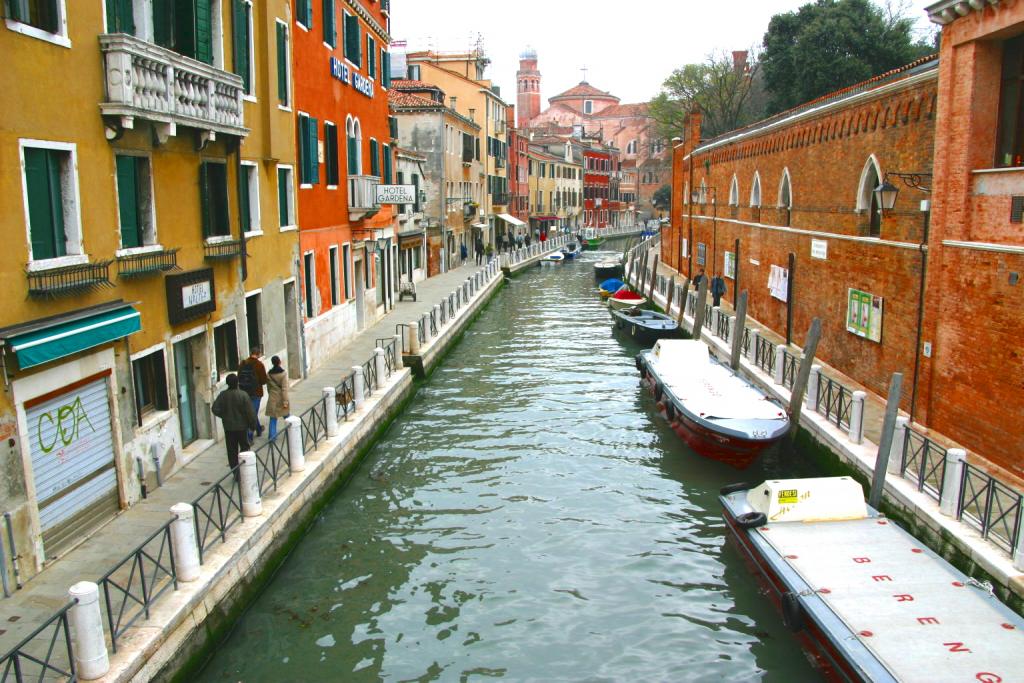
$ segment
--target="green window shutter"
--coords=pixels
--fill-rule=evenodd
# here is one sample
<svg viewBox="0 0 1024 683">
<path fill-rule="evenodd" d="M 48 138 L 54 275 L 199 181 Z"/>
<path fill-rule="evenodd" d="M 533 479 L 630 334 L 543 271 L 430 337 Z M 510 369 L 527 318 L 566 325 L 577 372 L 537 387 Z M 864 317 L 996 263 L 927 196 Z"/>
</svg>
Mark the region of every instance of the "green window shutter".
<svg viewBox="0 0 1024 683">
<path fill-rule="evenodd" d="M 58 257 L 66 254 L 66 238 L 64 234 L 62 198 L 60 192 L 60 177 L 59 158 L 56 151 L 26 147 L 24 150 L 26 191 L 28 196 L 29 210 L 30 234 L 33 260 Z"/>
<path fill-rule="evenodd" d="M 312 164 L 311 160 L 312 150 L 310 146 L 310 135 L 309 131 L 311 120 L 309 116 L 299 116 L 299 158 L 300 156 L 299 180 L 301 184 L 307 184 L 312 182 Z"/>
<path fill-rule="evenodd" d="M 420 212 L 419 184 L 419 175 L 412 175 L 412 180 L 414 188 L 414 197 L 413 212 Z"/>
<path fill-rule="evenodd" d="M 353 15 L 345 13 L 345 57 L 351 62 L 357 66 L 361 66 L 360 51 L 360 32 L 358 18 Z"/>
<path fill-rule="evenodd" d="M 200 205 L 202 217 L 202 234 L 205 239 L 213 234 L 213 220 L 211 214 L 211 201 L 210 184 L 209 163 L 203 162 L 200 166 Z"/>
<path fill-rule="evenodd" d="M 389 116 L 389 134 L 391 139 L 396 140 L 399 138 L 398 132 L 398 118 L 395 116 Z"/>
<path fill-rule="evenodd" d="M 347 135 L 347 171 L 348 175 L 358 175 L 357 162 L 357 152 L 356 141 L 354 137 Z"/>
<path fill-rule="evenodd" d="M 304 22 L 308 29 L 313 29 L 313 0 L 304 0 Z"/>
<path fill-rule="evenodd" d="M 377 139 L 370 139 L 370 152 L 371 170 L 370 175 L 378 177 L 380 176 L 380 165 L 378 153 L 379 152 Z"/>
<path fill-rule="evenodd" d="M 199 61 L 209 64 L 213 64 L 212 31 L 212 13 L 211 0 L 194 0 L 195 5 L 195 58 Z"/>
<path fill-rule="evenodd" d="M 288 186 L 288 169 L 278 168 L 278 192 L 279 214 L 279 227 L 289 226 Z"/>
<path fill-rule="evenodd" d="M 381 49 L 381 55 L 382 83 L 384 87 L 389 88 L 391 87 L 391 76 L 390 53 Z"/>
<path fill-rule="evenodd" d="M 249 166 L 241 166 L 238 180 L 239 184 L 239 213 L 241 229 L 244 232 L 248 232 L 252 229 L 250 199 L 250 176 L 253 171 L 253 167 Z"/>
<path fill-rule="evenodd" d="M 212 227 L 213 235 L 224 236 L 230 235 L 230 229 L 228 207 L 227 164 L 213 162 L 210 166 L 210 188 Z"/>
<path fill-rule="evenodd" d="M 310 117 L 306 132 L 309 136 L 309 149 L 310 153 L 309 158 L 310 181 L 313 185 L 319 183 L 319 162 L 318 155 L 319 147 L 318 143 L 319 123 L 317 119 Z"/>
<path fill-rule="evenodd" d="M 391 149 L 390 145 L 384 144 L 382 149 L 384 172 L 384 180 L 385 184 L 391 184 L 393 175 L 392 172 L 392 166 Z"/>
<path fill-rule="evenodd" d="M 138 157 L 120 155 L 115 157 L 116 161 L 116 177 L 122 248 L 130 248 L 143 246 L 142 229 L 139 210 L 139 188 Z"/>
<path fill-rule="evenodd" d="M 326 184 L 334 186 L 339 186 L 339 169 L 338 146 L 337 127 L 332 124 L 325 123 L 324 128 L 325 162 L 327 179 Z"/>
<path fill-rule="evenodd" d="M 154 36 L 155 42 L 162 47 L 170 48 L 173 43 L 174 23 L 173 0 L 153 0 L 153 14 Z"/>
<path fill-rule="evenodd" d="M 107 33 L 117 33 L 134 34 L 134 21 L 132 4 L 131 0 L 106 0 L 107 20 Z M 13 2 L 11 6 L 16 6 L 18 2 Z"/>
<path fill-rule="evenodd" d="M 296 20 L 303 24 L 307 28 L 312 28 L 312 0 L 296 0 L 295 6 L 296 10 Z"/>
<path fill-rule="evenodd" d="M 323 25 L 324 41 L 333 48 L 337 46 L 336 25 L 336 10 L 334 0 L 323 0 L 323 14 L 324 12 Z"/>
<path fill-rule="evenodd" d="M 276 24 L 277 34 L 277 81 L 279 102 L 285 105 L 289 104 L 288 71 L 288 63 L 287 28 L 281 23 Z"/>
<path fill-rule="evenodd" d="M 367 69 L 369 77 L 372 79 L 376 77 L 376 57 L 377 53 L 374 39 L 368 33 L 366 43 Z"/>
<path fill-rule="evenodd" d="M 247 93 L 252 93 L 252 85 L 250 81 L 250 46 L 249 21 L 251 6 L 241 0 L 234 0 L 234 39 L 235 73 L 243 78 L 243 90 Z"/>
</svg>

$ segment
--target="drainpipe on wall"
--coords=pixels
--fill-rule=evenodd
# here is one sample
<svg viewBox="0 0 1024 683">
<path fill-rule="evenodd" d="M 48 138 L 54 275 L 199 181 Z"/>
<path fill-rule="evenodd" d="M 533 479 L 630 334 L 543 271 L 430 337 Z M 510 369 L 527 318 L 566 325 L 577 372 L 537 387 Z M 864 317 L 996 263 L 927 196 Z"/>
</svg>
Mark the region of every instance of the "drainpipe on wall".
<svg viewBox="0 0 1024 683">
<path fill-rule="evenodd" d="M 451 269 L 450 258 L 448 254 L 446 236 L 447 200 L 446 192 L 447 186 L 446 154 L 444 152 L 444 143 L 447 139 L 445 132 L 445 111 L 440 111 L 440 133 L 442 141 L 440 159 L 441 157 L 439 220 L 441 243 L 441 264 L 440 272 L 445 273 Z M 424 242 L 426 246 L 426 231 L 424 231 Z M 412 280 L 412 272 L 410 267 L 410 280 Z M 459 138 L 461 142 L 462 137 L 460 132 Z"/>
<path fill-rule="evenodd" d="M 913 373 L 911 387 L 911 398 L 909 410 L 909 418 L 911 423 L 914 421 L 921 361 L 925 296 L 925 290 L 930 222 L 930 201 L 928 207 L 924 213 L 923 234 L 919 249 L 921 259 L 918 304 L 918 309 Z"/>
</svg>

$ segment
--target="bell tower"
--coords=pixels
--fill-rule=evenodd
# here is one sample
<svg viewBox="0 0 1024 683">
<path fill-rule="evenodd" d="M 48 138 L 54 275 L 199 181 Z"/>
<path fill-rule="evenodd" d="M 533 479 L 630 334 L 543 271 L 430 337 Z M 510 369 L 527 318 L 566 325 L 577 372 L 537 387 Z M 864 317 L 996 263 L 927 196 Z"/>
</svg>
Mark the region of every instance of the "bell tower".
<svg viewBox="0 0 1024 683">
<path fill-rule="evenodd" d="M 530 121 L 540 113 L 540 87 L 541 75 L 537 68 L 538 60 L 536 49 L 529 47 L 520 54 L 520 65 L 517 74 L 517 119 L 516 124 L 518 128 L 527 128 Z"/>
</svg>

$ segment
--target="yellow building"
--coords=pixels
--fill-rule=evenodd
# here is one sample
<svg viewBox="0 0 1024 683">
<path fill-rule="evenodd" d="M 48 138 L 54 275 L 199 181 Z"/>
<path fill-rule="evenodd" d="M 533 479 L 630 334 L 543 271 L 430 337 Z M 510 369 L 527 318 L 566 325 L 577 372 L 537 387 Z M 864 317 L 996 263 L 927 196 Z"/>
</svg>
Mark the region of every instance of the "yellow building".
<svg viewBox="0 0 1024 683">
<path fill-rule="evenodd" d="M 0 86 L 7 95 L 0 125 L 0 224 L 6 243 L 0 258 L 0 281 L 7 296 L 0 317 L 4 387 L 1 403 L 0 509 L 10 512 L 22 577 L 27 577 L 154 485 L 156 467 L 166 476 L 219 438 L 220 428 L 208 406 L 252 344 L 283 357 L 294 373 L 302 365 L 294 266 L 297 253 L 293 177 L 295 158 L 289 66 L 290 12 L 288 0 L 186 0 L 174 3 L 61 0 L 9 0 L 0 45 L 5 61 Z"/>
<path fill-rule="evenodd" d="M 497 87 L 484 77 L 484 71 L 489 61 L 480 50 L 455 53 L 433 52 L 417 52 L 406 55 L 409 79 L 436 85 L 447 95 L 449 106 L 480 127 L 477 136 L 483 175 L 481 179 L 484 192 L 473 224 L 474 239 L 479 235 L 487 245 L 494 244 L 498 229 L 504 229 L 502 214 L 507 214 L 509 198 L 507 172 L 508 163 L 506 106 Z"/>
</svg>

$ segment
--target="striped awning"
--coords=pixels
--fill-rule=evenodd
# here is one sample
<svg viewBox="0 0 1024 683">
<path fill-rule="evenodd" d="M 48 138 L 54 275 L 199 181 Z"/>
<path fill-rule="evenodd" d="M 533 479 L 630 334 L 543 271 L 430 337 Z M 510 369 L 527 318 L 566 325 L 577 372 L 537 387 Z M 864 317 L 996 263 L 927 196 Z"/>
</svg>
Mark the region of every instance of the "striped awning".
<svg viewBox="0 0 1024 683">
<path fill-rule="evenodd" d="M 10 327 L 0 330 L 0 338 L 17 357 L 19 368 L 23 370 L 71 355 L 127 336 L 141 329 L 140 314 L 132 305 L 119 301 Z"/>
</svg>

